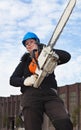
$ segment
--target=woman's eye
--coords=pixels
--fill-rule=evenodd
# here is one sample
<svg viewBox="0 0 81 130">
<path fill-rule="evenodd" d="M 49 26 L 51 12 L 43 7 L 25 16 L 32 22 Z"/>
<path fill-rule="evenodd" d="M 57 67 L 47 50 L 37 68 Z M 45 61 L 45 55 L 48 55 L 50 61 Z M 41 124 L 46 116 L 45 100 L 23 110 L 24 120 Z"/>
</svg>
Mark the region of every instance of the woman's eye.
<svg viewBox="0 0 81 130">
<path fill-rule="evenodd" d="M 33 43 L 33 41 L 30 42 Z"/>
</svg>

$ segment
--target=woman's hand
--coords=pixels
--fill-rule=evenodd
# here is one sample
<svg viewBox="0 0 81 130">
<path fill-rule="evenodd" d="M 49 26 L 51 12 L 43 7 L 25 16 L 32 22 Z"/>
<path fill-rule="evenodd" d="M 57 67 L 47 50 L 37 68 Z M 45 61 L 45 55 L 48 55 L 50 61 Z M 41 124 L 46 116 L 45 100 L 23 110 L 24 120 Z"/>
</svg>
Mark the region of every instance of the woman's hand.
<svg viewBox="0 0 81 130">
<path fill-rule="evenodd" d="M 32 75 L 28 77 L 24 80 L 24 85 L 27 86 L 33 86 L 33 85 L 37 78 L 37 75 L 33 74 L 35 75 Z"/>
</svg>

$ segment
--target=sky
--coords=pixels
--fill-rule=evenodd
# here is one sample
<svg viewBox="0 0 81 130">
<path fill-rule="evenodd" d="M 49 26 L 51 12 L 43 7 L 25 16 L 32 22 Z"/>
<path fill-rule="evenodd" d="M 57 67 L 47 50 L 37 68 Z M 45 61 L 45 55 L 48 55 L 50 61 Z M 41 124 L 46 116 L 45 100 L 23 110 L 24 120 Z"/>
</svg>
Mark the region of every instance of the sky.
<svg viewBox="0 0 81 130">
<path fill-rule="evenodd" d="M 5 0 L 1 0 L 0 3 L 0 97 L 6 97 L 12 95 L 17 95 L 21 94 L 20 89 L 20 87 L 15 87 L 10 85 L 9 82 L 10 77 L 18 64 L 20 61 L 22 55 L 26 52 L 26 48 L 22 45 L 22 40 L 24 36 L 27 32 L 33 32 L 37 34 L 40 39 L 41 43 L 43 43 L 47 45 L 56 26 L 67 4 L 69 0 L 41 0 L 42 1 L 36 0 L 8 0 L 10 1 Z M 59 49 L 61 49 L 67 51 L 71 54 L 71 58 L 69 62 L 65 64 L 56 67 L 55 71 L 57 83 L 59 87 L 76 83 L 81 82 L 81 0 L 77 0 L 76 5 L 67 23 L 55 45 L 54 48 Z"/>
</svg>

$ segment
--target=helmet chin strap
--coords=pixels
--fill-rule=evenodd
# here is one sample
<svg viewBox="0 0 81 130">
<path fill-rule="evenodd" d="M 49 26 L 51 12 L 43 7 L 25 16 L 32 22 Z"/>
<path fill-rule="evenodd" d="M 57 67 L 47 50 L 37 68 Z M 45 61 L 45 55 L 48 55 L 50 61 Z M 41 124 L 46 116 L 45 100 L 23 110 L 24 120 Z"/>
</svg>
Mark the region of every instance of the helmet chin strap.
<svg viewBox="0 0 81 130">
<path fill-rule="evenodd" d="M 38 39 L 34 39 L 36 40 L 36 44 L 38 45 L 39 43 Z"/>
</svg>

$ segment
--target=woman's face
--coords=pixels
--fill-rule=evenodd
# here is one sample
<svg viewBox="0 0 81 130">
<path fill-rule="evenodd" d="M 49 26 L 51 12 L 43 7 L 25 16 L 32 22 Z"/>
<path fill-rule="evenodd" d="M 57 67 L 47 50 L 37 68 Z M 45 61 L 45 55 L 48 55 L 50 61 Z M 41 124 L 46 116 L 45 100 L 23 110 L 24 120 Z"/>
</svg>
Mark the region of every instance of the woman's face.
<svg viewBox="0 0 81 130">
<path fill-rule="evenodd" d="M 28 39 L 27 41 L 26 39 L 25 45 L 28 52 L 30 53 L 35 49 L 39 50 L 38 49 L 38 45 L 37 45 L 35 40 L 33 39 Z"/>
</svg>

